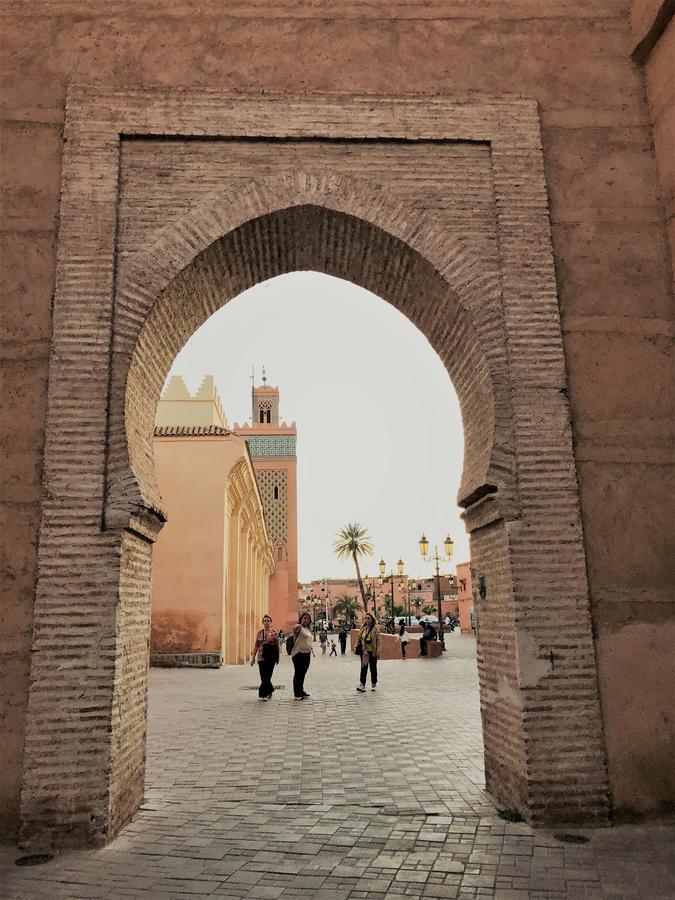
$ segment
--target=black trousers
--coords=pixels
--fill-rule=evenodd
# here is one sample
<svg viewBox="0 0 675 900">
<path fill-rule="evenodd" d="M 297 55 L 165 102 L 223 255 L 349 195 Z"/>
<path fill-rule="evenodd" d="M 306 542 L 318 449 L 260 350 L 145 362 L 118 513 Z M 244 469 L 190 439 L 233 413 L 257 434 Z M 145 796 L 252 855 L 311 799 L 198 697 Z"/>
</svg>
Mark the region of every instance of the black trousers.
<svg viewBox="0 0 675 900">
<path fill-rule="evenodd" d="M 258 690 L 259 697 L 271 697 L 274 691 L 274 687 L 272 681 L 273 672 L 276 664 L 275 662 L 259 661 L 258 666 L 260 675 L 261 683 Z"/>
<path fill-rule="evenodd" d="M 402 641 L 401 644 L 401 649 L 402 657 L 404 658 L 406 657 L 406 653 L 407 641 Z"/>
<path fill-rule="evenodd" d="M 421 636 L 420 641 L 420 656 L 424 656 L 428 655 L 427 646 L 427 639 Z"/>
<path fill-rule="evenodd" d="M 368 652 L 364 656 L 367 656 L 367 661 L 365 665 L 362 664 L 360 675 L 360 683 L 365 686 L 368 670 L 370 667 L 371 682 L 374 687 L 377 683 L 377 658 L 372 653 Z"/>
<path fill-rule="evenodd" d="M 346 635 L 340 635 L 339 639 L 341 652 L 341 655 L 345 655 L 347 639 Z"/>
<path fill-rule="evenodd" d="M 293 686 L 293 692 L 295 697 L 301 697 L 304 693 L 304 680 L 310 664 L 311 654 L 300 652 L 291 657 L 294 667 Z"/>
</svg>

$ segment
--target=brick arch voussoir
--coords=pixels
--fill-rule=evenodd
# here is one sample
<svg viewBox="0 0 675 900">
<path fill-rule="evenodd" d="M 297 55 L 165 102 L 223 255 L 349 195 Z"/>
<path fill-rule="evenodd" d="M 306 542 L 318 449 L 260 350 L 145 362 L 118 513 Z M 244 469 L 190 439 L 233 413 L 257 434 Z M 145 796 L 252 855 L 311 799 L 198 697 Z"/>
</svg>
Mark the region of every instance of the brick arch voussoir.
<svg viewBox="0 0 675 900">
<path fill-rule="evenodd" d="M 459 501 L 498 485 L 503 501 L 512 499 L 512 439 L 508 427 L 508 381 L 502 336 L 500 285 L 481 268 L 479 256 L 468 241 L 450 233 L 427 216 L 374 185 L 349 178 L 299 172 L 287 177 L 254 180 L 241 189 L 209 196 L 159 232 L 151 246 L 131 255 L 121 268 L 118 284 L 113 351 L 106 512 L 107 527 L 126 527 L 132 517 L 148 519 L 157 528 L 165 518 L 154 474 L 149 408 L 158 397 L 163 378 L 178 350 L 196 328 L 233 295 L 267 277 L 263 258 L 270 248 L 270 235 L 261 232 L 257 255 L 242 247 L 241 264 L 249 267 L 237 289 L 223 289 L 225 266 L 207 255 L 217 256 L 225 242 L 235 240 L 248 223 L 264 223 L 280 211 L 315 209 L 348 216 L 348 226 L 375 230 L 405 245 L 416 259 L 424 262 L 445 286 L 442 295 L 412 311 L 409 298 L 420 285 L 409 259 L 403 261 L 404 271 L 389 270 L 368 259 L 369 241 L 362 242 L 364 272 L 351 279 L 378 294 L 405 313 L 426 335 L 445 363 L 459 396 L 465 428 L 465 466 Z M 287 260 L 277 273 L 294 269 L 317 268 L 346 278 L 344 267 L 322 258 Z M 153 340 L 153 332 L 167 336 L 167 341 Z M 496 411 L 501 411 L 499 428 L 495 426 Z"/>
</svg>

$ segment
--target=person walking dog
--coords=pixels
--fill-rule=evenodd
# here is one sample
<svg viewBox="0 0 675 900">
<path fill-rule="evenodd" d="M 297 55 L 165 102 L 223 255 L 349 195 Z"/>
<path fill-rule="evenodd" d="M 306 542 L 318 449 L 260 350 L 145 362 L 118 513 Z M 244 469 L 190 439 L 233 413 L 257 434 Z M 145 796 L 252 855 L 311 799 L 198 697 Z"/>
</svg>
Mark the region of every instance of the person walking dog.
<svg viewBox="0 0 675 900">
<path fill-rule="evenodd" d="M 358 692 L 365 692 L 367 675 L 369 668 L 371 679 L 371 690 L 375 692 L 378 678 L 377 671 L 377 660 L 379 655 L 381 639 L 379 629 L 373 616 L 367 612 L 364 618 L 364 623 L 358 635 L 355 651 L 361 658 L 360 681 L 356 688 Z"/>
<path fill-rule="evenodd" d="M 272 627 L 272 620 L 269 615 L 265 615 L 262 620 L 262 628 L 257 632 L 255 643 L 251 657 L 251 667 L 257 660 L 261 681 L 258 691 L 258 699 L 265 701 L 271 699 L 274 691 L 272 679 L 274 669 L 279 660 L 279 638 L 277 633 Z"/>
<path fill-rule="evenodd" d="M 294 700 L 301 700 L 308 699 L 310 695 L 304 690 L 304 680 L 310 664 L 311 658 L 314 653 L 312 645 L 312 636 L 310 631 L 311 617 L 308 612 L 303 612 L 300 616 L 298 623 L 293 629 L 292 634 L 293 645 L 291 652 L 291 657 L 294 668 L 293 685 Z"/>
</svg>

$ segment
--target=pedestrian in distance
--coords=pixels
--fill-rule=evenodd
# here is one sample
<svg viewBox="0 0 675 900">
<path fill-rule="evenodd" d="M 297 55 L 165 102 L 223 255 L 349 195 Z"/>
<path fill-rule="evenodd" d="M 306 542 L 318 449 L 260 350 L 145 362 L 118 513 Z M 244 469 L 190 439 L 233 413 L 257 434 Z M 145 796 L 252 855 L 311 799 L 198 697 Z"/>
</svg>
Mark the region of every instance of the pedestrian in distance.
<svg viewBox="0 0 675 900">
<path fill-rule="evenodd" d="M 272 627 L 272 620 L 269 615 L 265 615 L 262 620 L 262 628 L 257 632 L 255 643 L 251 657 L 251 667 L 257 661 L 261 680 L 258 692 L 258 699 L 263 701 L 271 700 L 274 690 L 272 679 L 274 669 L 279 660 L 279 637 L 277 633 Z"/>
<path fill-rule="evenodd" d="M 370 669 L 371 683 L 371 690 L 375 692 L 378 678 L 377 669 L 377 660 L 379 655 L 381 639 L 380 632 L 374 617 L 368 613 L 364 616 L 364 623 L 358 635 L 355 651 L 361 658 L 360 680 L 356 691 L 363 693 L 366 689 L 366 682 L 368 671 Z"/>
<path fill-rule="evenodd" d="M 321 647 L 321 651 L 324 656 L 326 652 L 328 637 L 325 628 L 322 627 L 319 635 L 319 639 Z"/>
<path fill-rule="evenodd" d="M 347 631 L 346 626 L 343 626 L 338 636 L 340 645 L 341 655 L 345 655 L 347 642 Z"/>
<path fill-rule="evenodd" d="M 406 648 L 409 641 L 409 636 L 406 630 L 405 625 L 405 620 L 401 620 L 396 638 L 396 640 L 400 643 L 401 649 L 401 654 L 403 659 L 406 659 Z"/>
<path fill-rule="evenodd" d="M 294 668 L 293 685 L 294 700 L 304 700 L 310 696 L 304 689 L 304 680 L 310 664 L 311 656 L 315 654 L 312 646 L 311 617 L 308 612 L 303 612 L 300 616 L 298 623 L 292 630 L 292 644 L 291 657 Z"/>
<path fill-rule="evenodd" d="M 336 656 L 337 658 L 337 650 L 336 645 L 334 640 L 330 640 L 330 656 Z"/>
</svg>

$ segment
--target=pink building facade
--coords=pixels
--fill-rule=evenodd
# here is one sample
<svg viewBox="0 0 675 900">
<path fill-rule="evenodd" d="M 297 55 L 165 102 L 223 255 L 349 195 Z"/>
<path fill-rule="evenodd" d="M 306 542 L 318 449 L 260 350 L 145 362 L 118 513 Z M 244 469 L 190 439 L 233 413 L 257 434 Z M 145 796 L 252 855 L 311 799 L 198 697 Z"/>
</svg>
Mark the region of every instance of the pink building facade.
<svg viewBox="0 0 675 900">
<path fill-rule="evenodd" d="M 473 634 L 475 625 L 474 618 L 474 605 L 472 588 L 471 567 L 470 562 L 464 562 L 456 566 L 457 592 L 460 624 L 461 634 Z"/>
</svg>

